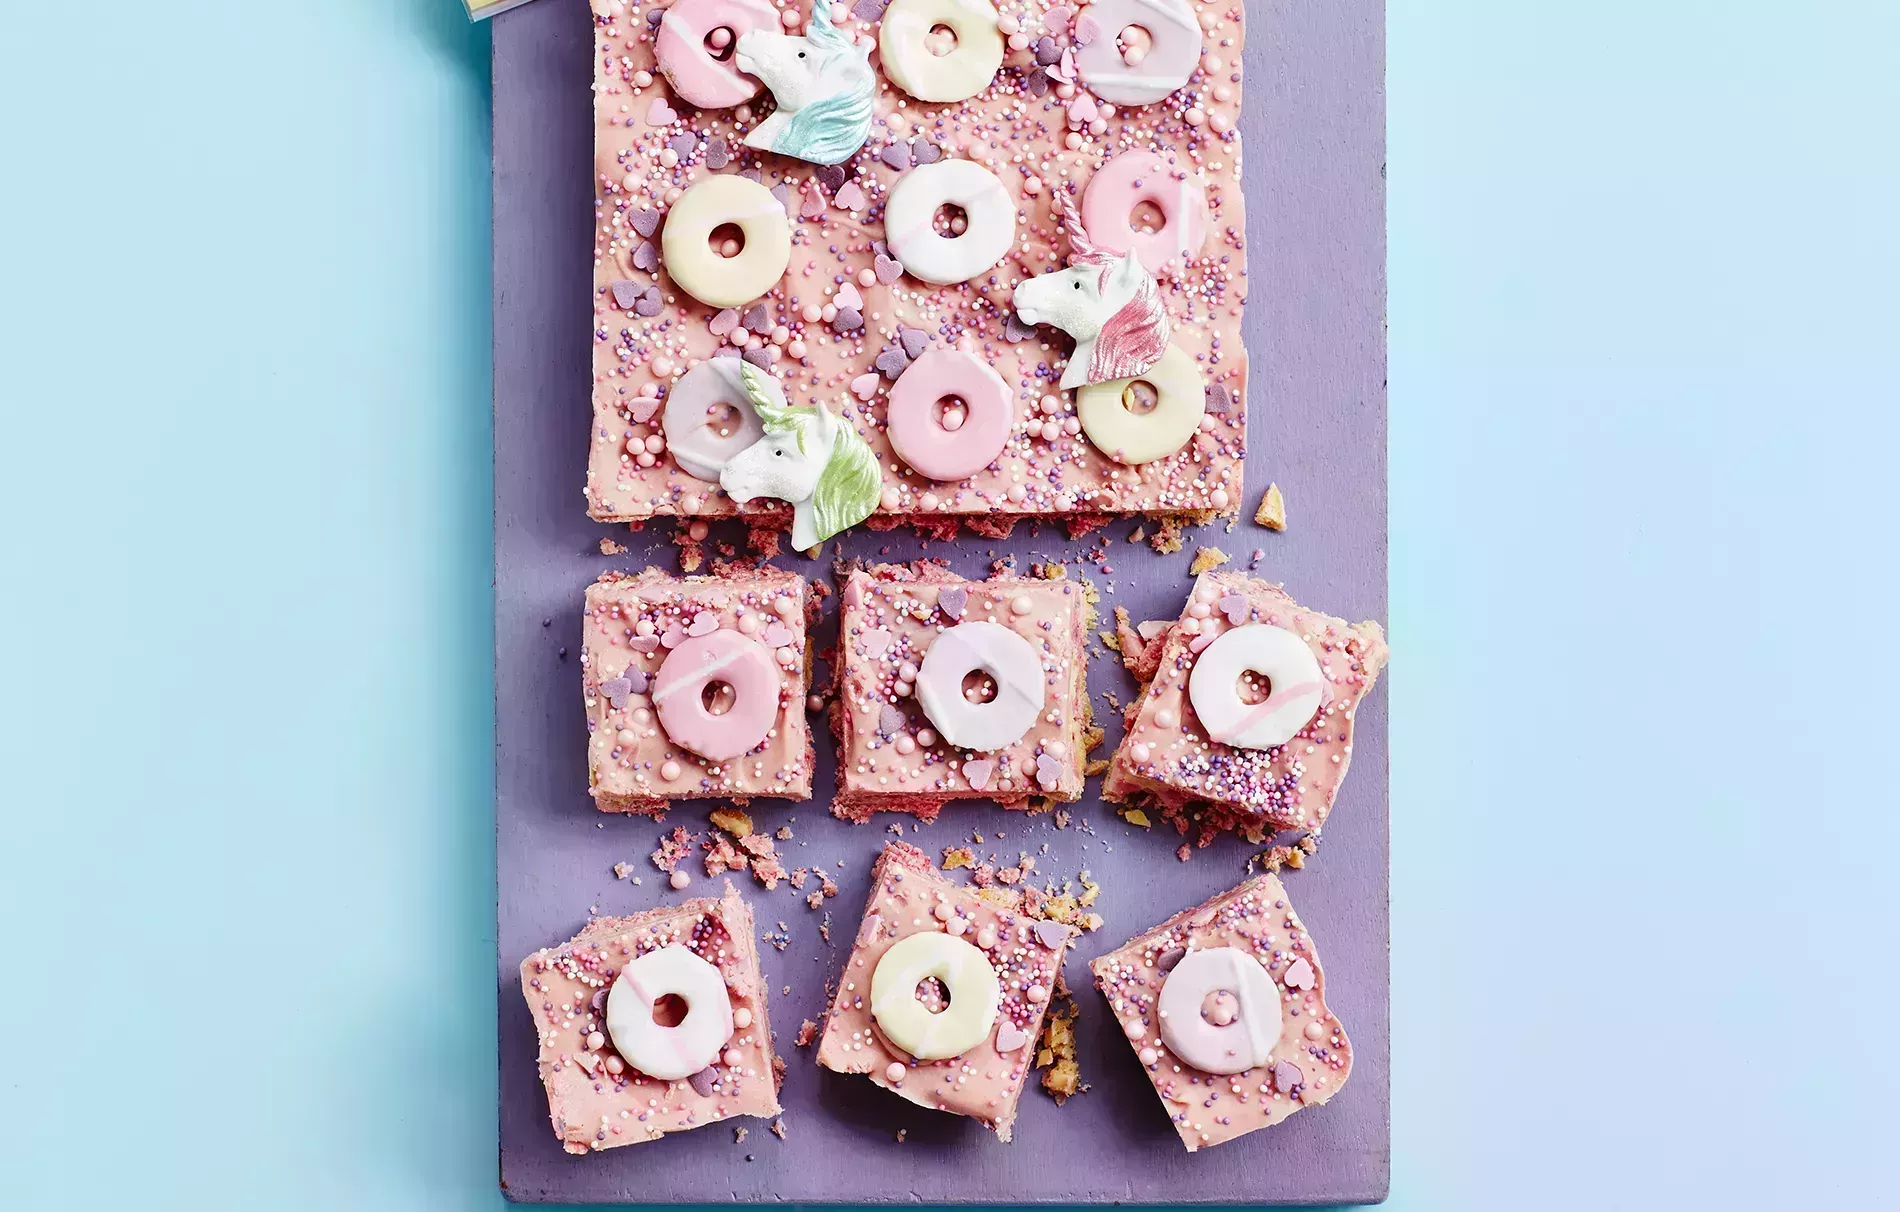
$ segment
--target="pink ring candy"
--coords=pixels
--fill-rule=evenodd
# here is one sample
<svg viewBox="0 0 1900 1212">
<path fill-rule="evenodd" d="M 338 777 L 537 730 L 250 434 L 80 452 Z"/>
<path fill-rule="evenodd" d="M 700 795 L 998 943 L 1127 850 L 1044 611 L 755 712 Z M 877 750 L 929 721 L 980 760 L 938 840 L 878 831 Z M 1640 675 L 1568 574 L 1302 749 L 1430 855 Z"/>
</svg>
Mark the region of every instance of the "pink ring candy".
<svg viewBox="0 0 1900 1212">
<path fill-rule="evenodd" d="M 655 41 L 657 65 L 679 97 L 700 108 L 717 109 L 734 107 L 756 97 L 764 87 L 760 80 L 739 70 L 730 58 L 722 61 L 708 50 L 704 41 L 715 29 L 732 31 L 726 49 L 735 46 L 739 35 L 753 29 L 780 30 L 778 11 L 765 0 L 678 0 L 664 10 Z"/>
<path fill-rule="evenodd" d="M 660 722 L 671 741 L 711 761 L 725 761 L 744 755 L 765 740 L 778 716 L 781 678 L 776 664 L 766 647 L 734 630 L 724 628 L 685 640 L 669 654 L 655 677 L 651 697 Z M 723 682 L 731 687 L 734 700 L 728 712 L 716 715 L 708 710 L 702 697 L 707 686 Z"/>
<path fill-rule="evenodd" d="M 1208 223 L 1205 186 L 1196 174 L 1182 175 L 1153 151 L 1137 150 L 1111 157 L 1087 184 L 1081 210 L 1084 226 L 1091 241 L 1118 254 L 1133 251 L 1143 266 L 1156 274 L 1171 262 L 1196 255 L 1206 239 Z M 1136 232 L 1130 221 L 1132 210 L 1145 201 L 1161 211 L 1164 221 L 1159 230 L 1151 233 Z"/>
<path fill-rule="evenodd" d="M 916 472 L 938 482 L 961 482 L 985 468 L 1002 453 L 1014 421 L 1010 390 L 1000 375 L 990 365 L 965 351 L 932 348 L 911 364 L 890 390 L 886 433 L 895 452 Z M 946 430 L 937 412 L 937 402 L 952 395 L 964 400 L 966 417 L 958 428 Z"/>
</svg>

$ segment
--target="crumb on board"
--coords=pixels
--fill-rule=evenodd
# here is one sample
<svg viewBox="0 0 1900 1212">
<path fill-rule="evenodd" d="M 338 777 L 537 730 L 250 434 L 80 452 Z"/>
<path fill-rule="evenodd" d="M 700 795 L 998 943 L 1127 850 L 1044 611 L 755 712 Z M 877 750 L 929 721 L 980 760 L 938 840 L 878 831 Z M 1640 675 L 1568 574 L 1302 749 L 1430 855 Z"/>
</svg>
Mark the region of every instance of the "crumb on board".
<svg viewBox="0 0 1900 1212">
<path fill-rule="evenodd" d="M 1146 537 L 1145 528 L 1138 526 L 1129 535 L 1127 541 L 1130 543 L 1141 543 Z"/>
<path fill-rule="evenodd" d="M 1121 811 L 1122 818 L 1129 823 L 1141 828 L 1147 829 L 1152 827 L 1152 822 L 1145 812 L 1139 808 L 1129 808 Z"/>
<path fill-rule="evenodd" d="M 734 1129 L 734 1139 L 735 1143 L 742 1143 L 747 1137 L 749 1133 L 748 1129 L 744 1126 L 736 1126 Z"/>
<path fill-rule="evenodd" d="M 1285 501 L 1282 492 L 1276 483 L 1271 483 L 1263 496 L 1254 518 L 1256 523 L 1276 532 L 1284 531 L 1286 527 Z"/>
<path fill-rule="evenodd" d="M 676 826 L 670 834 L 662 835 L 659 844 L 649 857 L 658 870 L 671 875 L 691 852 L 694 846 L 694 839 L 683 826 Z"/>
<path fill-rule="evenodd" d="M 602 556 L 618 556 L 627 554 L 629 549 L 624 545 L 610 538 L 600 538 L 599 543 L 599 551 Z"/>
<path fill-rule="evenodd" d="M 614 876 L 620 880 L 626 880 L 632 872 L 632 868 L 630 864 L 624 861 L 620 861 L 615 863 L 612 869 Z"/>
<path fill-rule="evenodd" d="M 941 868 L 946 871 L 961 868 L 973 868 L 976 862 L 973 850 L 968 847 L 944 847 Z"/>
<path fill-rule="evenodd" d="M 1156 553 L 1164 555 L 1177 554 L 1184 546 L 1181 519 L 1168 518 L 1157 523 L 1157 530 L 1148 538 L 1149 545 Z"/>
<path fill-rule="evenodd" d="M 787 1130 L 782 1117 L 779 1117 L 770 1122 L 769 1129 L 775 1136 L 781 1140 L 786 1139 L 787 1134 Z"/>
<path fill-rule="evenodd" d="M 1052 1010 L 1045 1019 L 1043 1034 L 1036 1056 L 1036 1067 L 1041 1069 L 1041 1085 L 1060 1107 L 1068 1098 L 1089 1088 L 1080 1081 L 1074 1025 L 1080 1013 L 1071 996 L 1062 1007 Z"/>
<path fill-rule="evenodd" d="M 709 815 L 710 822 L 718 828 L 734 837 L 743 839 L 752 835 L 754 829 L 752 820 L 746 812 L 734 808 L 714 809 Z"/>
<path fill-rule="evenodd" d="M 1184 843 L 1178 847 L 1175 853 L 1178 861 L 1185 863 L 1190 860 L 1192 853 L 1192 849 L 1189 845 Z"/>
<path fill-rule="evenodd" d="M 804 1019 L 800 1025 L 794 1039 L 794 1046 L 800 1048 L 808 1047 L 817 1034 L 818 1024 L 810 1019 Z"/>
<path fill-rule="evenodd" d="M 1230 557 L 1218 548 L 1210 547 L 1200 547 L 1192 560 L 1189 571 L 1191 575 L 1198 576 L 1228 563 Z"/>
</svg>

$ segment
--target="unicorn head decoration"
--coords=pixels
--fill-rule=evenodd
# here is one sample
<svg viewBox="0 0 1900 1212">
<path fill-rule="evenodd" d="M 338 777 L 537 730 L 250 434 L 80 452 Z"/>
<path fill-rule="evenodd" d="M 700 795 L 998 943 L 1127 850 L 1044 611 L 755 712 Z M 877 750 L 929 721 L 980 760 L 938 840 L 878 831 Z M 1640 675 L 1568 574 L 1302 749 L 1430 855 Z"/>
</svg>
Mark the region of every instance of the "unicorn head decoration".
<svg viewBox="0 0 1900 1212">
<path fill-rule="evenodd" d="M 866 142 L 872 125 L 876 77 L 868 62 L 869 44 L 861 46 L 831 24 L 828 3 L 815 3 L 806 36 L 796 37 L 758 29 L 745 31 L 737 40 L 734 59 L 737 68 L 760 79 L 772 93 L 779 108 L 744 137 L 748 146 L 824 165 L 843 164 Z"/>
<path fill-rule="evenodd" d="M 1073 247 L 1069 268 L 1040 275 L 1018 284 L 1012 300 L 1019 317 L 1028 324 L 1047 324 L 1065 330 L 1077 343 L 1059 384 L 1064 389 L 1138 376 L 1152 368 L 1168 349 L 1172 328 L 1155 279 L 1132 252 L 1119 256 L 1091 242 L 1071 199 L 1063 198 L 1064 225 Z"/>
<path fill-rule="evenodd" d="M 765 432 L 760 439 L 733 457 L 719 473 L 720 485 L 740 504 L 763 496 L 793 503 L 792 546 L 802 552 L 867 518 L 879 502 L 882 481 L 875 456 L 861 436 L 821 403 L 811 407 L 789 407 L 764 373 L 747 362 L 741 370 L 745 390 Z"/>
</svg>

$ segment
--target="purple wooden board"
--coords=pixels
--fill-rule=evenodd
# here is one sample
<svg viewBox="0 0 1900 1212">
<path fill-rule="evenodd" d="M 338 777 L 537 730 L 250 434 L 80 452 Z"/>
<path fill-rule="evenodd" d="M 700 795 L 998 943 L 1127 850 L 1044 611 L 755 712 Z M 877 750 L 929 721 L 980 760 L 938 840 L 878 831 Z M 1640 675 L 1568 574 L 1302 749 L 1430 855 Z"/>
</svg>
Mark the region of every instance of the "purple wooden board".
<svg viewBox="0 0 1900 1212">
<path fill-rule="evenodd" d="M 1184 1153 L 1153 1091 L 1088 980 L 1086 962 L 1176 911 L 1239 881 L 1251 847 L 1231 838 L 1178 863 L 1172 833 L 1140 831 L 1086 797 L 1069 829 L 990 806 L 956 807 L 908 838 L 931 853 L 984 832 L 987 853 L 1039 852 L 1040 877 L 1094 873 L 1107 926 L 1079 942 L 1067 969 L 1081 1007 L 1080 1056 L 1089 1091 L 1059 1109 L 1034 1086 L 1025 1093 L 1014 1144 L 1003 1146 L 977 1124 L 917 1108 L 860 1080 L 825 1073 L 790 1041 L 801 1019 L 822 1017 L 826 980 L 838 972 L 889 821 L 854 827 L 828 817 L 832 752 L 821 739 L 816 802 L 753 805 L 754 817 L 772 826 L 795 817 L 786 866 L 822 864 L 839 882 L 831 946 L 819 939 L 817 914 L 790 892 L 745 887 L 764 928 L 785 921 L 791 947 L 764 951 L 772 1020 L 786 1061 L 784 1143 L 748 1119 L 581 1159 L 563 1154 L 551 1132 L 534 1062 L 534 1028 L 518 991 L 516 965 L 531 950 L 571 937 L 593 910 L 615 915 L 674 898 L 645 858 L 662 830 L 649 820 L 597 815 L 586 793 L 577 653 L 580 592 L 601 570 L 677 563 L 662 525 L 641 536 L 587 520 L 580 490 L 589 421 L 589 293 L 591 281 L 591 30 L 582 0 L 542 0 L 494 20 L 497 807 L 500 1179 L 515 1200 L 578 1202 L 1370 1202 L 1386 1197 L 1389 1166 L 1388 810 L 1385 690 L 1359 711 L 1355 761 L 1315 861 L 1285 878 L 1326 962 L 1330 999 L 1356 1046 L 1354 1075 L 1336 1099 L 1274 1128 L 1193 1156 Z M 1190 535 L 1239 556 L 1265 548 L 1261 570 L 1308 604 L 1351 619 L 1384 618 L 1386 605 L 1382 0 L 1250 4 L 1245 135 L 1251 290 L 1245 333 L 1252 360 L 1247 509 L 1272 478 L 1288 495 L 1293 529 L 1277 536 L 1250 524 Z M 1111 528 L 1113 575 L 1087 574 L 1138 619 L 1178 613 L 1193 547 L 1167 558 L 1121 541 L 1133 523 Z M 846 553 L 892 559 L 937 554 L 971 576 L 1005 552 L 1025 562 L 1075 551 L 1059 530 L 1022 528 L 1009 540 L 924 545 L 908 534 L 853 535 Z M 1090 685 L 1113 744 L 1120 724 L 1099 695 L 1130 697 L 1132 682 L 1106 654 L 1092 667 Z M 828 579 L 831 567 L 789 555 L 778 564 Z M 691 805 L 668 820 L 704 830 L 706 805 Z M 614 879 L 610 866 L 625 859 L 645 877 L 642 886 Z M 601 557 L 601 537 L 628 543 L 628 556 Z M 829 612 L 818 636 L 836 635 Z"/>
</svg>

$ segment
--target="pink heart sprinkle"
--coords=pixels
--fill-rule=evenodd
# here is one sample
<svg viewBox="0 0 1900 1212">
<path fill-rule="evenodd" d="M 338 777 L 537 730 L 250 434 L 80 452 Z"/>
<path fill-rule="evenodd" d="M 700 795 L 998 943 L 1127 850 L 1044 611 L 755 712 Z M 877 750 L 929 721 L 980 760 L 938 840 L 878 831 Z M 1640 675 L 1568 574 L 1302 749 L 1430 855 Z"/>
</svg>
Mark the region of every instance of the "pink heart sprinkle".
<svg viewBox="0 0 1900 1212">
<path fill-rule="evenodd" d="M 860 293 L 854 284 L 848 280 L 839 286 L 838 290 L 833 300 L 834 304 L 840 309 L 848 308 L 862 310 L 864 302 Z"/>
<path fill-rule="evenodd" d="M 874 658 L 883 655 L 890 647 L 894 638 L 890 632 L 880 629 L 874 629 L 865 633 L 862 637 L 862 643 L 863 649 L 867 655 Z"/>
<path fill-rule="evenodd" d="M 1092 13 L 1085 11 L 1074 23 L 1074 37 L 1077 44 L 1086 45 L 1094 41 L 1101 36 L 1102 31 L 1099 22 Z"/>
<path fill-rule="evenodd" d="M 998 1029 L 996 1036 L 995 1047 L 998 1053 L 1014 1052 L 1025 1045 L 1029 1038 L 1027 1033 L 1006 1020 Z"/>
<path fill-rule="evenodd" d="M 1309 988 L 1314 984 L 1315 975 L 1311 964 L 1304 958 L 1298 958 L 1291 964 L 1284 975 L 1284 983 L 1289 989 L 1304 990 Z"/>
<path fill-rule="evenodd" d="M 685 633 L 676 625 L 670 625 L 660 637 L 660 643 L 669 650 L 677 647 L 685 637 Z"/>
<path fill-rule="evenodd" d="M 848 212 L 853 212 L 864 209 L 868 203 L 862 190 L 855 181 L 848 181 L 836 194 L 834 202 L 839 209 Z"/>
<path fill-rule="evenodd" d="M 1073 17 L 1073 11 L 1065 5 L 1059 5 L 1049 9 L 1045 14 L 1042 21 L 1042 27 L 1046 33 L 1059 36 L 1068 31 Z"/>
<path fill-rule="evenodd" d="M 1085 125 L 1099 115 L 1099 108 L 1090 95 L 1084 93 L 1078 94 L 1067 110 L 1070 123 L 1078 126 Z"/>
<path fill-rule="evenodd" d="M 651 420 L 658 409 L 660 402 L 657 397 L 647 396 L 635 397 L 629 408 L 630 414 L 635 423 L 644 424 Z"/>
<path fill-rule="evenodd" d="M 647 113 L 646 120 L 649 126 L 663 126 L 671 123 L 676 120 L 677 116 L 663 97 L 654 100 Z"/>
<path fill-rule="evenodd" d="M 630 647 L 640 653 L 653 653 L 660 645 L 660 637 L 648 635 L 633 637 L 629 642 Z"/>
<path fill-rule="evenodd" d="M 738 325 L 739 319 L 739 312 L 733 308 L 727 308 L 717 313 L 708 324 L 709 330 L 713 335 L 723 337 L 734 331 Z"/>
<path fill-rule="evenodd" d="M 699 637 L 711 634 L 719 628 L 719 620 L 716 614 L 709 611 L 700 611 L 695 616 L 686 633 L 691 636 Z"/>
<path fill-rule="evenodd" d="M 981 791 L 987 789 L 996 766 L 995 761 L 990 759 L 978 759 L 964 762 L 962 769 L 965 777 L 973 789 Z"/>
<path fill-rule="evenodd" d="M 774 622 L 766 627 L 761 636 L 762 642 L 769 647 L 778 648 L 790 645 L 794 642 L 795 636 L 791 629 L 783 624 Z"/>
<path fill-rule="evenodd" d="M 800 216 L 806 218 L 815 218 L 824 214 L 827 209 L 827 204 L 822 192 L 814 181 L 805 188 L 800 207 Z"/>
<path fill-rule="evenodd" d="M 899 279 L 904 271 L 901 262 L 889 257 L 880 255 L 876 259 L 874 267 L 875 276 L 881 284 L 890 285 Z"/>
<path fill-rule="evenodd" d="M 854 395 L 861 401 L 867 402 L 875 396 L 882 381 L 881 375 L 874 373 L 867 373 L 852 380 L 850 387 Z"/>
<path fill-rule="evenodd" d="M 1232 593 L 1221 598 L 1218 604 L 1221 611 L 1232 625 L 1238 626 L 1247 621 L 1251 610 L 1250 605 L 1244 594 Z"/>
</svg>

